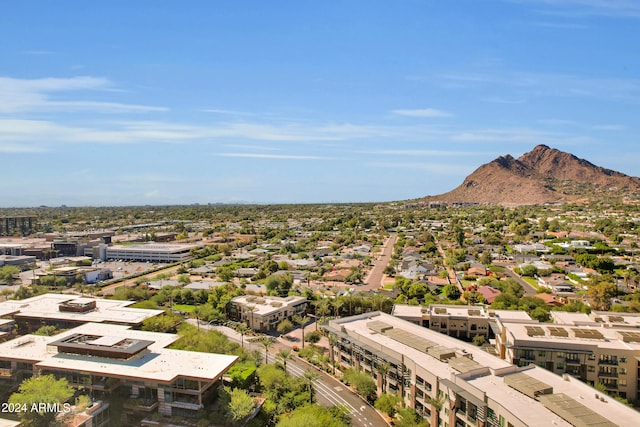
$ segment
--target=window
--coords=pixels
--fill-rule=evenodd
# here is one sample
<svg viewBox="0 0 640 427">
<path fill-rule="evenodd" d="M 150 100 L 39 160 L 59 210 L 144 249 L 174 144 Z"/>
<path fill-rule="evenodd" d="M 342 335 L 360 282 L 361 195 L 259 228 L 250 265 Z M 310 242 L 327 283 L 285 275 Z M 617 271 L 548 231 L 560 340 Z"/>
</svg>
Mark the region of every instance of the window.
<svg viewBox="0 0 640 427">
<path fill-rule="evenodd" d="M 504 417 L 503 416 L 499 416 L 499 423 L 500 427 L 505 427 L 506 423 L 506 421 Z"/>
<path fill-rule="evenodd" d="M 477 325 L 476 324 L 473 324 L 470 326 L 470 330 L 475 331 L 477 329 Z"/>
<path fill-rule="evenodd" d="M 469 413 L 468 415 L 469 419 L 474 420 L 474 422 L 477 418 L 477 408 L 475 405 L 471 404 L 469 406 Z"/>
<path fill-rule="evenodd" d="M 565 353 L 563 352 L 557 352 L 556 355 L 557 358 L 565 358 Z"/>
<path fill-rule="evenodd" d="M 627 385 L 627 380 L 622 378 L 618 380 L 619 387 L 620 386 L 626 387 Z"/>
<path fill-rule="evenodd" d="M 556 364 L 556 370 L 564 370 L 564 363 L 559 362 L 557 363 Z"/>
<path fill-rule="evenodd" d="M 626 368 L 621 368 L 620 367 L 619 372 L 622 375 L 626 375 L 627 373 L 627 372 Z"/>
<path fill-rule="evenodd" d="M 595 354 L 589 354 L 588 359 L 589 360 L 595 360 L 596 358 Z"/>
<path fill-rule="evenodd" d="M 626 357 L 620 357 L 619 360 L 620 363 L 626 363 L 627 359 Z"/>
<path fill-rule="evenodd" d="M 588 372 L 595 372 L 595 366 L 591 365 L 588 365 L 587 368 Z"/>
<path fill-rule="evenodd" d="M 538 356 L 540 357 L 544 357 L 546 356 L 546 352 L 544 350 L 540 350 L 539 352 L 538 350 Z"/>
</svg>

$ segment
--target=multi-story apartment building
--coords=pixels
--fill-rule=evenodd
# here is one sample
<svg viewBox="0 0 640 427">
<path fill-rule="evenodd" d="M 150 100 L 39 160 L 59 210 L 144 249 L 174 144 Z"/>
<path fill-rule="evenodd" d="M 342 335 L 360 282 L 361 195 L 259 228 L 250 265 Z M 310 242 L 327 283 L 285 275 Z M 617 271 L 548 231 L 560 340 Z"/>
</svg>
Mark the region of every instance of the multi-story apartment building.
<svg viewBox="0 0 640 427">
<path fill-rule="evenodd" d="M 441 333 L 463 340 L 470 341 L 477 335 L 481 335 L 488 339 L 493 337 L 493 330 L 490 325 L 494 318 L 502 318 L 518 322 L 531 320 L 530 316 L 524 311 L 494 310 L 489 310 L 484 306 L 479 305 L 475 306 L 433 304 L 428 307 L 397 304 L 393 307 L 392 315 Z"/>
<path fill-rule="evenodd" d="M 195 418 L 208 401 L 215 399 L 217 389 L 223 374 L 238 360 L 235 356 L 175 350 L 166 348 L 178 339 L 178 335 L 134 330 L 127 326 L 101 323 L 88 323 L 53 336 L 26 335 L 0 344 L 0 383 L 7 388 L 16 387 L 23 379 L 40 374 L 53 374 L 57 377 L 67 379 L 72 386 L 83 389 L 95 399 L 111 401 L 119 396 L 124 399 L 123 406 L 128 425 L 139 425 L 140 420 L 156 412 L 162 415 Z"/>
<path fill-rule="evenodd" d="M 433 426 L 449 427 L 458 426 L 514 427 L 527 426 L 624 426 L 636 424 L 640 416 L 637 412 L 571 376 L 560 376 L 534 365 L 519 367 L 483 351 L 475 346 L 384 313 L 375 312 L 331 321 L 326 330 L 334 338 L 330 356 L 342 369 L 353 368 L 370 373 L 377 382 L 379 392 L 392 392 L 398 394 Z"/>
<path fill-rule="evenodd" d="M 144 320 L 162 314 L 163 310 L 153 310 L 128 307 L 133 301 L 110 300 L 98 298 L 88 298 L 65 294 L 44 294 L 22 300 L 11 300 L 0 302 L 0 318 L 13 319 L 21 331 L 33 331 L 44 325 L 52 325 L 58 328 L 72 328 L 89 322 L 118 324 L 130 326 L 135 328 L 141 326 Z"/>
<path fill-rule="evenodd" d="M 554 324 L 532 322 L 524 323 L 515 323 L 501 319 L 496 319 L 496 351 L 506 360 L 520 366 L 533 364 L 558 374 L 568 374 L 590 384 L 601 384 L 609 394 L 619 396 L 633 402 L 640 402 L 639 366 L 640 354 L 640 315 L 617 313 L 594 312 L 589 316 L 579 313 L 552 312 Z"/>
<path fill-rule="evenodd" d="M 275 330 L 280 322 L 285 319 L 290 319 L 295 315 L 303 315 L 307 307 L 307 299 L 300 296 L 279 297 L 275 296 L 260 296 L 246 295 L 236 297 L 231 300 L 231 307 L 229 313 L 230 318 L 244 322 L 252 329 L 256 331 L 266 332 Z"/>
<path fill-rule="evenodd" d="M 640 314 L 628 313 L 612 313 L 595 311 L 590 314 L 551 311 L 553 324 L 541 323 L 532 319 L 523 311 L 492 310 L 479 306 L 433 305 L 427 307 L 399 305 L 394 306 L 393 315 L 450 336 L 467 340 L 475 334 L 481 334 L 495 343 L 495 353 L 500 357 L 518 366 L 534 364 L 557 374 L 568 374 L 590 384 L 601 384 L 609 394 L 619 396 L 633 402 L 640 402 L 639 366 L 640 352 Z"/>
</svg>

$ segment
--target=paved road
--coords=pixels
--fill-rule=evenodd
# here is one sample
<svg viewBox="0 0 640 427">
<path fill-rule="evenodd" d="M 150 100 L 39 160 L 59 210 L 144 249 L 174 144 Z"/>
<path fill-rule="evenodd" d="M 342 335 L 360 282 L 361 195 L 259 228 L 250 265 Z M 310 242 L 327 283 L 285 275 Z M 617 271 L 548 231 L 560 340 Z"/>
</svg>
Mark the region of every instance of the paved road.
<svg viewBox="0 0 640 427">
<path fill-rule="evenodd" d="M 370 290 L 379 289 L 383 284 L 384 270 L 387 266 L 391 258 L 397 238 L 397 234 L 391 234 L 387 239 L 383 245 L 382 251 L 379 258 L 373 261 L 373 267 L 366 278 L 364 286 L 359 286 L 357 290 Z"/>
<path fill-rule="evenodd" d="M 537 296 L 537 290 L 531 285 L 514 272 L 510 267 L 505 267 L 504 274 L 509 277 L 514 279 L 523 286 L 524 290 L 524 295 L 529 296 Z"/>
<path fill-rule="evenodd" d="M 314 383 L 316 398 L 319 403 L 329 407 L 338 406 L 345 407 L 351 419 L 352 425 L 356 427 L 389 427 L 388 423 L 372 407 L 339 381 L 296 356 L 287 362 L 287 371 L 294 376 L 302 377 L 306 371 L 313 370 L 318 376 Z M 201 328 L 218 330 L 234 341 L 241 342 L 242 336 L 232 329 L 224 326 L 214 326 L 201 324 Z M 264 357 L 264 346 L 258 343 L 253 343 L 245 335 L 244 340 L 244 347 L 253 350 L 258 350 Z M 269 350 L 268 357 L 269 362 L 277 361 L 275 355 L 279 349 L 288 347 L 276 342 L 274 346 Z M 187 319 L 187 323 L 196 324 L 195 319 Z"/>
<path fill-rule="evenodd" d="M 446 264 L 446 254 L 439 241 L 436 238 L 436 246 L 439 253 L 442 258 L 443 264 L 448 272 L 449 278 L 450 283 L 456 284 L 456 285 L 462 294 L 465 291 L 462 285 L 458 279 L 455 271 L 453 267 Z"/>
</svg>

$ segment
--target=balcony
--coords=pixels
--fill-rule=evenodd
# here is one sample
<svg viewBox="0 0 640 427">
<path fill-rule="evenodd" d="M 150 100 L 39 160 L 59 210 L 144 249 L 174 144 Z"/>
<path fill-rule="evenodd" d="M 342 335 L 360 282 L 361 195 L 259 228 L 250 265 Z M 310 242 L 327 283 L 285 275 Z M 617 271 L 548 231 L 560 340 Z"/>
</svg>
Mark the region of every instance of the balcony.
<svg viewBox="0 0 640 427">
<path fill-rule="evenodd" d="M 618 376 L 618 372 L 616 371 L 609 371 L 611 372 L 605 371 L 599 371 L 598 373 L 598 377 L 602 377 L 617 378 Z"/>
<path fill-rule="evenodd" d="M 180 401 L 174 401 L 169 404 L 173 407 L 186 409 L 196 411 L 200 410 L 204 406 L 197 403 L 188 402 Z"/>
<path fill-rule="evenodd" d="M 566 358 L 565 361 L 566 364 L 576 365 L 580 365 L 581 363 L 580 359 L 576 358 Z"/>
<path fill-rule="evenodd" d="M 131 399 L 124 403 L 124 407 L 128 409 L 136 410 L 146 412 L 152 412 L 157 408 L 159 404 L 157 399 L 149 399 L 133 398 L 129 398 Z"/>
<path fill-rule="evenodd" d="M 11 369 L 9 368 L 0 368 L 0 377 L 5 378 L 9 378 L 13 376 L 13 373 Z"/>
<path fill-rule="evenodd" d="M 618 361 L 616 357 L 615 359 L 600 359 L 598 362 L 598 364 L 603 365 L 607 365 L 616 366 L 618 365 Z"/>
</svg>

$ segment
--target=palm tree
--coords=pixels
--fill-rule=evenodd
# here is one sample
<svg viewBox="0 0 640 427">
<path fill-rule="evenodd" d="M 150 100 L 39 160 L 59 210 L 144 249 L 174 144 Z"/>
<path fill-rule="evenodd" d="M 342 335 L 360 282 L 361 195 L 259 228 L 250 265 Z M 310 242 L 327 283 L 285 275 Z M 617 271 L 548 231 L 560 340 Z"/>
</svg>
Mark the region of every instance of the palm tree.
<svg viewBox="0 0 640 427">
<path fill-rule="evenodd" d="M 282 361 L 284 366 L 284 370 L 286 373 L 287 369 L 286 371 L 287 360 L 291 359 L 291 350 L 287 349 L 280 349 L 277 354 L 276 357 Z"/>
<path fill-rule="evenodd" d="M 310 317 L 306 316 L 295 315 L 293 318 L 294 322 L 301 326 L 302 336 L 302 348 L 304 348 L 304 329 L 305 325 L 309 322 L 309 318 Z"/>
<path fill-rule="evenodd" d="M 247 326 L 248 325 L 242 323 L 242 324 L 239 325 L 236 330 L 241 336 L 241 347 L 244 348 L 244 336 L 252 330 Z"/>
<path fill-rule="evenodd" d="M 380 374 L 381 380 L 381 393 L 383 394 L 385 393 L 386 385 L 386 377 L 390 369 L 390 365 L 385 362 L 377 364 L 377 369 L 379 376 Z"/>
<path fill-rule="evenodd" d="M 253 305 L 249 305 L 245 307 L 248 313 L 249 325 L 250 328 L 253 329 L 253 312 L 257 310 L 257 308 Z"/>
<path fill-rule="evenodd" d="M 316 372 L 307 370 L 309 371 L 304 371 L 304 379 L 308 388 L 309 394 L 309 403 L 313 403 L 313 383 L 317 378 L 318 376 Z"/>
<path fill-rule="evenodd" d="M 266 336 L 262 336 L 264 337 L 261 337 L 257 340 L 260 344 L 264 346 L 265 350 L 265 364 L 269 363 L 268 362 L 268 349 L 274 344 L 274 340 L 272 337 Z"/>
<path fill-rule="evenodd" d="M 333 304 L 335 312 L 334 316 L 337 318 L 339 315 L 341 307 L 344 305 L 344 301 L 342 297 L 337 297 L 333 300 Z"/>
<path fill-rule="evenodd" d="M 328 337 L 329 347 L 329 352 L 334 377 L 335 375 L 335 357 L 334 346 L 337 341 L 337 336 L 330 333 L 329 333 Z"/>
<path fill-rule="evenodd" d="M 316 310 L 316 331 L 319 323 L 324 323 L 326 315 L 330 313 L 329 303 L 329 299 L 324 298 L 314 302 Z M 320 318 L 320 322 L 318 322 L 318 317 Z"/>
</svg>

